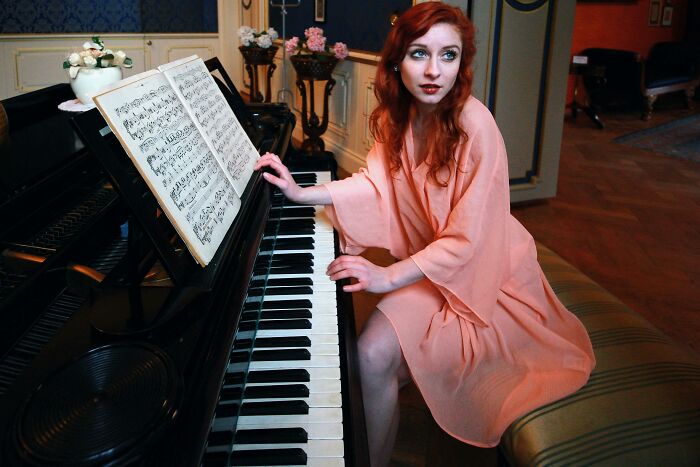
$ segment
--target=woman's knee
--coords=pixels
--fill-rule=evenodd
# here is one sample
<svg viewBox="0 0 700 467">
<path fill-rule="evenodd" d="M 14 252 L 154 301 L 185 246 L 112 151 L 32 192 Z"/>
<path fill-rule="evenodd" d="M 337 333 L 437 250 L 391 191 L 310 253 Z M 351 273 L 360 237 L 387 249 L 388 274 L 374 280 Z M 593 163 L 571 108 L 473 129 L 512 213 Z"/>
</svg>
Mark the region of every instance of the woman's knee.
<svg viewBox="0 0 700 467">
<path fill-rule="evenodd" d="M 400 345 L 394 329 L 388 319 L 379 311 L 375 310 L 365 325 L 358 342 L 358 353 L 363 377 L 368 377 L 374 379 L 387 379 L 391 378 L 398 379 L 399 369 L 404 365 Z"/>
</svg>

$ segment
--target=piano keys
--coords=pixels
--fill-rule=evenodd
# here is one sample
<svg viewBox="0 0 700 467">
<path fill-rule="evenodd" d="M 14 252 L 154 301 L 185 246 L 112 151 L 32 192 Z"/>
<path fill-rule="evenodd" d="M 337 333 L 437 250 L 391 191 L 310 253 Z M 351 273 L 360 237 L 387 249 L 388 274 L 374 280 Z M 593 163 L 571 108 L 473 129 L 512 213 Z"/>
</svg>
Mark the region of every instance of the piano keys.
<svg viewBox="0 0 700 467">
<path fill-rule="evenodd" d="M 349 297 L 325 276 L 326 265 L 338 254 L 337 239 L 322 207 L 292 206 L 256 174 L 244 193 L 242 209 L 214 261 L 205 269 L 195 265 L 178 268 L 179 262 L 193 262 L 162 218 L 152 223 L 160 230 L 154 233 L 140 217 L 157 213 L 148 194 L 135 177 L 129 184 L 143 201 L 138 213 L 122 189 L 125 179 L 114 178 L 111 168 L 106 170 L 122 210 L 114 218 L 114 237 L 98 236 L 102 252 L 117 240 L 121 249 L 115 263 L 96 280 L 76 272 L 100 259 L 100 254 L 93 254 L 71 270 L 63 281 L 68 298 L 75 296 L 77 309 L 53 327 L 41 349 L 13 376 L 0 400 L 0 437 L 3 465 L 44 465 L 51 462 L 78 465 L 106 464 L 189 465 L 368 465 L 363 413 L 356 360 L 354 321 Z M 279 103 L 266 113 L 265 106 L 255 105 L 247 116 L 259 150 L 279 150 L 288 165 L 301 168 L 296 175 L 302 183 L 322 183 L 334 177 L 332 162 L 309 163 L 309 158 L 295 153 L 289 141 L 295 117 Z M 89 149 L 97 159 L 120 149 L 97 112 L 87 112 L 74 119 Z M 24 335 L 41 334 L 48 324 L 40 322 L 25 328 Z M 236 91 L 222 72 L 230 103 Z M 118 162 L 128 168 L 127 160 L 117 154 Z M 166 239 L 157 245 L 157 234 Z"/>
</svg>

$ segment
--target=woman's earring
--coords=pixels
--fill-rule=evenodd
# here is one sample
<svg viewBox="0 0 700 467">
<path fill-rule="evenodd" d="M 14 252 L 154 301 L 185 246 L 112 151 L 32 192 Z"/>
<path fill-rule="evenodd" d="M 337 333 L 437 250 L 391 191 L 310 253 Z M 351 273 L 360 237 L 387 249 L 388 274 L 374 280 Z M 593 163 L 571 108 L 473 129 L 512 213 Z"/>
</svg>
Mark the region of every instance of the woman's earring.
<svg viewBox="0 0 700 467">
<path fill-rule="evenodd" d="M 396 63 L 393 67 L 393 71 L 396 72 L 400 71 L 399 70 L 399 68 L 397 64 Z"/>
</svg>

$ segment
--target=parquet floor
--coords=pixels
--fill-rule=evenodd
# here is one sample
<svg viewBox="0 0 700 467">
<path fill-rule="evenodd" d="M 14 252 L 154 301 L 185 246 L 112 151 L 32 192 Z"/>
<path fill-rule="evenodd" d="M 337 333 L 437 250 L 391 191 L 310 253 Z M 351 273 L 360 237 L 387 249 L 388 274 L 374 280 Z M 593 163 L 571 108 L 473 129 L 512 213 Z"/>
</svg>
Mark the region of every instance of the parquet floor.
<svg viewBox="0 0 700 467">
<path fill-rule="evenodd" d="M 553 199 L 512 206 L 512 212 L 537 239 L 576 266 L 679 343 L 700 353 L 700 205 L 700 164 L 612 143 L 614 137 L 657 125 L 691 114 L 673 101 L 661 102 L 650 123 L 641 121 L 638 113 L 602 114 L 607 129 L 599 130 L 583 115 L 565 122 L 561 156 L 558 195 Z M 391 465 L 395 467 L 444 466 L 494 466 L 498 463 L 495 449 L 481 449 L 463 444 L 449 437 L 436 425 L 415 386 L 410 385 L 401 391 L 401 423 Z M 359 328 L 377 303 L 379 297 L 361 292 L 353 297 Z M 367 252 L 368 257 L 379 264 L 389 264 L 392 260 L 384 251 Z"/>
</svg>

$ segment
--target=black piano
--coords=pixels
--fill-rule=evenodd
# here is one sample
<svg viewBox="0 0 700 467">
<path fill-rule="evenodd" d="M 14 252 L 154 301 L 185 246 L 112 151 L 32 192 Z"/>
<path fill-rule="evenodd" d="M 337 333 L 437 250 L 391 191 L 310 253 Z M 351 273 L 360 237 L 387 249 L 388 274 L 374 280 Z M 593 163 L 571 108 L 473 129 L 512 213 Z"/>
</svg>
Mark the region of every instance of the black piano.
<svg viewBox="0 0 700 467">
<path fill-rule="evenodd" d="M 30 183 L 3 188 L 3 212 L 12 212 L 15 226 L 2 228 L 0 273 L 2 345 L 0 349 L 0 465 L 181 465 L 185 466 L 270 465 L 369 465 L 361 395 L 356 361 L 354 319 L 350 298 L 324 276 L 325 267 L 338 253 L 337 237 L 320 207 L 292 205 L 255 173 L 245 191 L 240 212 L 213 260 L 204 269 L 195 263 L 96 109 L 71 117 L 51 111 L 75 147 Z M 333 159 L 308 157 L 295 151 L 290 141 L 295 118 L 284 104 L 245 104 L 217 59 L 206 63 L 258 150 L 279 153 L 301 184 L 322 183 L 336 177 Z M 73 219 L 75 210 L 87 204 L 91 209 L 53 249 L 32 248 L 38 235 L 56 231 L 59 220 Z M 106 192 L 106 202 L 93 202 L 94 191 Z M 12 105 L 6 106 L 12 131 Z M 58 194 L 58 186 L 70 193 Z"/>
</svg>

